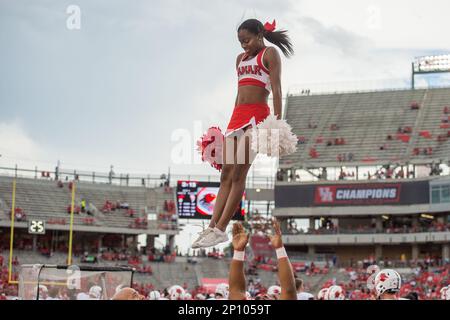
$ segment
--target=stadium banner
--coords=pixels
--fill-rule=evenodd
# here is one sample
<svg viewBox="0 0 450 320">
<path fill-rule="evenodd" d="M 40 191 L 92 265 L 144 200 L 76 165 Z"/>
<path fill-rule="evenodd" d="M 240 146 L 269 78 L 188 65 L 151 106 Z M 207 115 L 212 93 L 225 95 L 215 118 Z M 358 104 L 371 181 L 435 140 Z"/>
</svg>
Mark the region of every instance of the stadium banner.
<svg viewBox="0 0 450 320">
<path fill-rule="evenodd" d="M 181 180 L 177 182 L 177 209 L 179 218 L 188 219 L 209 219 L 211 218 L 219 189 L 220 183 L 218 182 L 207 182 L 187 180 Z M 232 220 L 244 220 L 245 212 L 245 207 L 244 203 L 245 199 L 245 192 L 242 200 L 236 209 L 236 212 L 232 218 Z"/>
<path fill-rule="evenodd" d="M 304 207 L 327 206 L 348 206 L 352 205 L 361 206 L 386 205 L 402 205 L 425 204 L 429 204 L 429 181 L 412 181 L 414 182 L 376 183 L 370 183 L 364 184 L 358 183 L 332 184 L 298 185 L 287 185 L 275 186 L 275 199 L 276 207 Z"/>
</svg>

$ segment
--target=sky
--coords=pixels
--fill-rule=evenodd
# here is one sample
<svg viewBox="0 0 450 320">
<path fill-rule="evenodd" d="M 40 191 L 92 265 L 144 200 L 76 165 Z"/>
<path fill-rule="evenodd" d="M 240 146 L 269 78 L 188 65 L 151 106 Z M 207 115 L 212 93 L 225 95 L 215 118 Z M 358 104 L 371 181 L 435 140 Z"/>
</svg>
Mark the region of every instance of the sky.
<svg viewBox="0 0 450 320">
<path fill-rule="evenodd" d="M 264 22 L 276 19 L 278 29 L 287 29 L 296 53 L 291 59 L 283 57 L 282 86 L 283 94 L 305 88 L 324 90 L 344 85 L 349 89 L 384 87 L 405 87 L 409 85 L 411 64 L 415 56 L 449 53 L 450 38 L 443 35 L 450 29 L 449 11 L 450 3 L 444 0 L 417 1 L 319 0 L 247 0 L 212 1 L 200 0 L 131 1 L 127 0 L 0 0 L 0 167 L 17 165 L 21 167 L 53 169 L 59 159 L 62 168 L 106 172 L 114 165 L 115 172 L 130 173 L 162 174 L 169 169 L 176 174 L 218 174 L 208 165 L 202 164 L 194 149 L 195 142 L 204 130 L 213 125 L 226 126 L 233 108 L 237 90 L 235 59 L 241 51 L 236 32 L 239 24 L 249 18 L 256 18 Z M 448 84 L 450 79 L 448 75 L 417 78 L 418 85 Z M 273 162 L 261 158 L 255 166 L 255 175 L 272 174 Z"/>
</svg>

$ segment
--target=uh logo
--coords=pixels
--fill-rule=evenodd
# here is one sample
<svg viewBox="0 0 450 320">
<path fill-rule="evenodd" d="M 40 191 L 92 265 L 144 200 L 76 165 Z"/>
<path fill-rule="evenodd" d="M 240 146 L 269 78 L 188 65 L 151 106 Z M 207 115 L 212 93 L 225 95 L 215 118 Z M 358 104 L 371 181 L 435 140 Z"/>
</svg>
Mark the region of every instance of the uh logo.
<svg viewBox="0 0 450 320">
<path fill-rule="evenodd" d="M 333 193 L 330 187 L 318 187 L 317 192 L 318 199 L 320 203 L 329 203 L 334 201 L 333 197 Z"/>
</svg>

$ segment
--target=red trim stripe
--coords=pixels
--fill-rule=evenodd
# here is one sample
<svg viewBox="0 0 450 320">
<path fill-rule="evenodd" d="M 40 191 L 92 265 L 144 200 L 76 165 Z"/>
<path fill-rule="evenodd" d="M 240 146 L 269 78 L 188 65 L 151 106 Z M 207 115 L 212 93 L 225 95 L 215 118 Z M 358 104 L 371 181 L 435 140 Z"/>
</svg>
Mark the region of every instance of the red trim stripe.
<svg viewBox="0 0 450 320">
<path fill-rule="evenodd" d="M 268 74 L 269 74 L 269 70 L 263 65 L 262 57 L 264 53 L 267 49 L 266 47 L 265 49 L 263 49 L 259 54 L 258 52 L 257 58 L 257 62 L 259 66 L 260 66 L 262 70 Z"/>
<path fill-rule="evenodd" d="M 264 82 L 254 79 L 250 79 L 246 78 L 248 79 L 243 79 L 238 82 L 238 86 L 252 85 L 264 88 L 266 87 L 266 84 Z"/>
</svg>

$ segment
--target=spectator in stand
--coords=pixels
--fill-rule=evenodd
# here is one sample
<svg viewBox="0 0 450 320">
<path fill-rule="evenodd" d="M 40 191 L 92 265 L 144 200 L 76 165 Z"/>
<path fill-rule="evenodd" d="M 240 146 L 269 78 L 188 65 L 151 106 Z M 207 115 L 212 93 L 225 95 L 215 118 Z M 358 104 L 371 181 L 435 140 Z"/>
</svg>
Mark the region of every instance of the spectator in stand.
<svg viewBox="0 0 450 320">
<path fill-rule="evenodd" d="M 74 214 L 79 214 L 80 212 L 81 211 L 79 206 L 74 206 Z M 67 213 L 70 214 L 71 214 L 72 207 L 70 204 L 67 208 Z"/>
<path fill-rule="evenodd" d="M 330 129 L 332 131 L 334 131 L 339 130 L 339 126 L 336 124 L 331 124 Z"/>
<path fill-rule="evenodd" d="M 85 213 L 86 209 L 86 200 L 84 199 L 82 199 L 81 204 L 81 212 L 84 213 Z"/>
<path fill-rule="evenodd" d="M 283 173 L 282 169 L 278 169 L 276 177 L 277 177 L 277 181 L 283 181 Z"/>
<path fill-rule="evenodd" d="M 310 157 L 313 158 L 318 158 L 319 155 L 316 149 L 315 148 L 311 148 L 309 152 Z"/>
<path fill-rule="evenodd" d="M 450 108 L 447 106 L 445 106 L 443 110 L 443 113 L 446 114 L 450 114 Z"/>
<path fill-rule="evenodd" d="M 419 110 L 420 106 L 418 102 L 414 101 L 410 104 L 411 111 L 412 110 Z"/>
<path fill-rule="evenodd" d="M 311 121 L 309 121 L 308 126 L 309 129 L 316 129 L 317 127 L 318 126 Z"/>
<path fill-rule="evenodd" d="M 17 207 L 16 209 L 15 207 L 15 212 L 14 214 L 15 220 L 19 221 L 23 221 L 26 220 L 26 216 L 23 210 L 19 207 Z"/>
<path fill-rule="evenodd" d="M 322 175 L 321 173 L 320 179 L 325 180 L 327 180 L 327 169 L 325 166 L 322 170 Z"/>
<path fill-rule="evenodd" d="M 430 147 L 425 148 L 423 150 L 423 154 L 426 155 L 432 155 L 433 153 L 433 149 Z"/>
<path fill-rule="evenodd" d="M 339 175 L 339 179 L 338 177 L 339 180 L 344 180 L 346 176 L 345 172 L 344 172 L 342 168 Z"/>
<path fill-rule="evenodd" d="M 403 179 L 404 177 L 404 173 L 403 169 L 401 169 L 396 173 L 395 178 L 398 179 Z"/>
<path fill-rule="evenodd" d="M 393 170 L 389 165 L 386 169 L 386 174 L 385 172 L 386 179 L 391 179 L 393 175 Z"/>
</svg>

